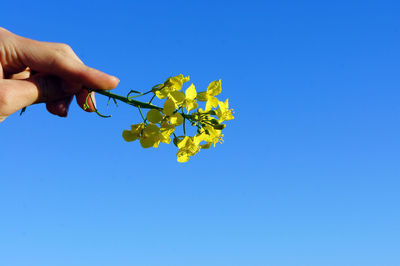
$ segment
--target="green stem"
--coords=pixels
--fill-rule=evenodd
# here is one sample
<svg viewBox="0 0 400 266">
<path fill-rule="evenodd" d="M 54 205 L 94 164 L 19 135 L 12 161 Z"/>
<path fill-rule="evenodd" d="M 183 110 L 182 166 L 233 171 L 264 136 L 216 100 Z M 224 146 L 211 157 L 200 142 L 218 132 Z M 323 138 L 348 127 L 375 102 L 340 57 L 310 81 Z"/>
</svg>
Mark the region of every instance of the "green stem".
<svg viewBox="0 0 400 266">
<path fill-rule="evenodd" d="M 144 116 L 142 112 L 141 107 L 138 106 L 138 109 L 142 118 L 144 123 L 147 125 L 147 121 L 146 123 L 147 120 Z"/>
<path fill-rule="evenodd" d="M 139 101 L 133 99 L 129 99 L 126 97 L 115 94 L 108 91 L 100 90 L 93 90 L 97 93 L 114 99 L 124 102 L 133 106 L 134 106 L 146 109 L 153 109 L 162 110 L 162 108 L 151 104 Z"/>
<path fill-rule="evenodd" d="M 139 108 L 150 109 L 155 109 L 161 111 L 164 109 L 150 103 L 148 103 L 139 101 L 123 96 L 118 95 L 104 90 L 92 90 L 94 89 L 85 88 L 90 91 L 94 91 L 99 94 L 106 96 L 115 100 L 118 100 L 128 104 Z M 194 121 L 192 115 L 186 114 L 184 113 L 182 108 L 182 116 L 192 122 Z M 152 98 L 153 100 L 154 98 L 155 94 Z"/>
<path fill-rule="evenodd" d="M 135 98 L 143 96 L 152 92 L 152 90 L 148 91 L 144 93 L 141 93 L 134 96 L 129 96 L 130 94 L 129 92 L 127 98 L 132 99 L 130 98 Z"/>
<path fill-rule="evenodd" d="M 183 130 L 185 137 L 186 135 L 186 117 L 184 117 L 185 113 L 184 115 L 183 107 L 181 107 L 181 113 L 184 118 L 183 123 Z"/>
<path fill-rule="evenodd" d="M 148 103 L 151 104 L 154 99 L 156 96 L 155 94 L 154 94 Z"/>
<path fill-rule="evenodd" d="M 183 128 L 184 136 L 186 136 L 186 128 L 185 121 L 186 123 L 186 118 L 184 118 L 183 123 Z"/>
</svg>

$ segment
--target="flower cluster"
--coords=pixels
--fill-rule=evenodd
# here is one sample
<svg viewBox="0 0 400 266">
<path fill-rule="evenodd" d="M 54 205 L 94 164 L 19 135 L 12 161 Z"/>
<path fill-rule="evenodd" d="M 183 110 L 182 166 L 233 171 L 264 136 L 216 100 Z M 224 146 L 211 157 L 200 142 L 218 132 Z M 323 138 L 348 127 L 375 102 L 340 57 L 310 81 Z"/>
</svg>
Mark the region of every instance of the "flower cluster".
<svg viewBox="0 0 400 266">
<path fill-rule="evenodd" d="M 232 109 L 229 109 L 228 99 L 224 102 L 218 100 L 216 96 L 220 94 L 222 89 L 220 80 L 214 81 L 210 83 L 206 91 L 197 92 L 193 83 L 184 92 L 182 91 L 183 84 L 189 81 L 189 77 L 184 77 L 181 73 L 180 75 L 168 78 L 164 83 L 154 86 L 151 91 L 143 94 L 154 93 L 152 100 L 144 107 L 150 109 L 147 113 L 146 118 L 142 113 L 140 107 L 136 102 L 131 104 L 139 107 L 144 122 L 137 124 L 131 125 L 131 129 L 123 131 L 122 135 L 125 141 L 130 142 L 140 139 L 140 143 L 143 148 L 158 147 L 160 143 L 171 143 L 171 140 L 179 149 L 177 153 L 177 160 L 180 162 L 187 162 L 191 156 L 195 155 L 202 149 L 207 149 L 216 144 L 223 142 L 223 134 L 220 132 L 226 127 L 222 122 L 234 119 Z M 186 124 L 189 124 L 197 128 L 195 136 L 188 136 L 186 128 Z M 164 101 L 162 108 L 151 104 L 155 96 Z M 179 125 L 183 127 L 183 134 L 177 134 L 176 129 Z M 205 102 L 205 109 L 199 108 L 199 102 Z"/>
</svg>

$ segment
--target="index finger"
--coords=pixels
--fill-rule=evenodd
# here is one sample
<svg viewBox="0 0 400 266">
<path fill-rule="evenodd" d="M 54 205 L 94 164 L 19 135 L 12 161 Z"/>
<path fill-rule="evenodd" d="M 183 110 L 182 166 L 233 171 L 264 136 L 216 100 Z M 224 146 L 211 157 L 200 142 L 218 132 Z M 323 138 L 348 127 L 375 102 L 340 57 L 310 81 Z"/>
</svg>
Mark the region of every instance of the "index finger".
<svg viewBox="0 0 400 266">
<path fill-rule="evenodd" d="M 115 88 L 119 84 L 119 79 L 93 68 L 87 66 L 57 49 L 51 48 L 47 45 L 41 42 L 21 37 L 18 36 L 16 41 L 17 51 L 19 53 L 19 57 L 23 64 L 29 67 L 33 70 L 44 73 L 55 75 L 63 79 L 81 84 L 89 88 L 103 90 L 107 90 Z M 69 49 L 66 44 L 64 49 Z"/>
</svg>

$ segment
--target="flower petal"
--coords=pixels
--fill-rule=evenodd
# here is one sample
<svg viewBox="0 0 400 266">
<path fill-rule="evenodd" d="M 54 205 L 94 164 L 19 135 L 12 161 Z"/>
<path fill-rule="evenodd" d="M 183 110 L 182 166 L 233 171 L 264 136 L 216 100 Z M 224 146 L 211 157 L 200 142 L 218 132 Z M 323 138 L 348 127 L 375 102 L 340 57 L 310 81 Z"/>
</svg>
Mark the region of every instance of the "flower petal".
<svg viewBox="0 0 400 266">
<path fill-rule="evenodd" d="M 167 97 L 168 95 L 168 90 L 164 89 L 159 90 L 155 91 L 156 96 L 160 99 L 163 99 Z"/>
<path fill-rule="evenodd" d="M 216 80 L 218 81 L 214 81 L 210 83 L 207 89 L 207 93 L 212 96 L 215 96 L 221 93 L 222 90 L 221 85 L 221 80 Z"/>
<path fill-rule="evenodd" d="M 200 148 L 203 149 L 209 149 L 211 147 L 212 143 L 213 142 L 208 142 L 208 143 L 200 145 Z"/>
<path fill-rule="evenodd" d="M 163 108 L 163 112 L 164 114 L 170 116 L 168 115 L 172 115 L 175 110 L 176 110 L 174 102 L 169 97 L 165 102 Z"/>
<path fill-rule="evenodd" d="M 208 97 L 208 95 L 206 91 L 202 91 L 204 92 L 199 92 L 197 95 L 197 100 L 202 102 L 207 101 Z"/>
<path fill-rule="evenodd" d="M 190 139 L 190 137 L 189 136 L 185 136 L 182 140 L 178 140 L 177 147 L 180 149 L 184 148 L 187 144 L 187 143 Z"/>
<path fill-rule="evenodd" d="M 144 123 L 141 123 L 137 124 L 131 125 L 131 130 L 132 134 L 133 134 L 138 137 L 141 135 L 143 128 L 144 130 L 145 125 Z"/>
<path fill-rule="evenodd" d="M 211 96 L 210 98 L 209 96 L 208 103 L 209 101 L 213 108 L 214 106 L 214 108 L 218 107 L 218 102 L 219 102 L 217 98 L 213 96 Z"/>
<path fill-rule="evenodd" d="M 159 127 L 157 125 L 153 124 L 150 124 L 146 125 L 146 126 L 143 131 L 143 136 L 148 137 L 153 137 L 157 135 L 160 131 Z"/>
<path fill-rule="evenodd" d="M 187 89 L 185 92 L 186 98 L 191 99 L 189 100 L 194 100 L 196 98 L 197 94 L 195 87 L 192 83 Z"/>
<path fill-rule="evenodd" d="M 154 144 L 158 141 L 154 138 L 142 136 L 140 139 L 140 143 L 143 148 L 149 148 L 154 146 Z"/>
<path fill-rule="evenodd" d="M 177 153 L 177 161 L 181 163 L 187 162 L 189 160 L 189 156 L 187 152 L 188 151 L 183 150 L 179 150 Z"/>
<path fill-rule="evenodd" d="M 152 109 L 148 111 L 147 116 L 147 120 L 151 122 L 152 123 L 158 123 L 163 119 L 163 115 L 159 111 L 155 109 Z"/>
<path fill-rule="evenodd" d="M 192 110 L 196 109 L 198 107 L 198 103 L 193 100 L 194 101 L 187 102 L 186 105 L 185 104 L 188 113 Z"/>
<path fill-rule="evenodd" d="M 125 141 L 130 142 L 135 141 L 138 137 L 133 134 L 132 133 L 130 130 L 124 130 L 122 134 L 122 138 L 123 137 Z"/>
<path fill-rule="evenodd" d="M 171 115 L 169 119 L 170 123 L 175 126 L 178 126 L 182 124 L 183 122 L 183 117 L 180 113 L 176 113 L 172 115 Z"/>
<path fill-rule="evenodd" d="M 209 96 L 207 101 L 205 111 L 209 111 L 214 107 L 215 109 L 218 105 L 218 100 L 217 98 L 213 96 Z"/>
<path fill-rule="evenodd" d="M 185 99 L 185 94 L 183 92 L 179 91 L 174 91 L 172 92 L 171 92 L 169 96 L 172 101 L 177 105 L 178 105 L 182 104 Z"/>
</svg>

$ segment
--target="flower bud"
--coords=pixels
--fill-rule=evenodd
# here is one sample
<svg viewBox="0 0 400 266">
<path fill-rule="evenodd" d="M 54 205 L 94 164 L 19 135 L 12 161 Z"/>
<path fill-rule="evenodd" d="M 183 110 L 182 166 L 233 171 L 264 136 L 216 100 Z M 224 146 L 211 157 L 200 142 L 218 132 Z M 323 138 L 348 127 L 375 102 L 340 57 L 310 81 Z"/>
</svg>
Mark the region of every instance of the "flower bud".
<svg viewBox="0 0 400 266">
<path fill-rule="evenodd" d="M 212 126 L 215 128 L 213 129 L 222 130 L 227 126 L 224 124 L 220 124 Z"/>
<path fill-rule="evenodd" d="M 211 119 L 210 122 L 214 125 L 219 125 L 219 124 L 218 120 L 214 119 Z"/>
</svg>

